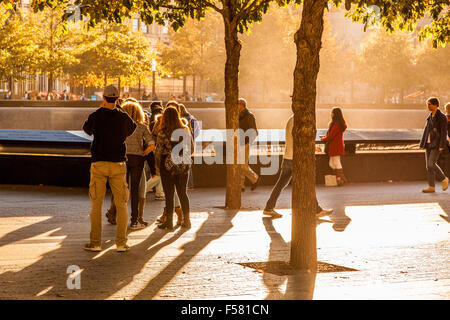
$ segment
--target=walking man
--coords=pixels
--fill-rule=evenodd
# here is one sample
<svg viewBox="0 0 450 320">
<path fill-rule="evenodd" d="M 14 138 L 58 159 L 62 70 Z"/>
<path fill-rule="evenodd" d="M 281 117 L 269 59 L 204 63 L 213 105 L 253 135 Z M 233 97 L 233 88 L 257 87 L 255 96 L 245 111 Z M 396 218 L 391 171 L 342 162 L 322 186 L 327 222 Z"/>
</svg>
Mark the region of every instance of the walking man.
<svg viewBox="0 0 450 320">
<path fill-rule="evenodd" d="M 440 154 L 447 145 L 447 118 L 439 109 L 439 99 L 432 97 L 427 100 L 428 109 L 431 113 L 427 119 L 427 121 L 419 147 L 426 150 L 426 163 L 428 186 L 427 188 L 421 191 L 425 193 L 435 193 L 435 178 L 442 183 L 442 190 L 446 190 L 448 188 L 449 180 L 445 175 L 437 163 Z"/>
<path fill-rule="evenodd" d="M 273 189 L 264 209 L 263 214 L 273 216 L 271 217 L 278 218 L 283 216 L 274 210 L 277 201 L 283 189 L 288 185 L 291 180 L 292 176 L 293 160 L 293 137 L 292 132 L 294 120 L 294 116 L 291 116 L 288 121 L 286 125 L 285 153 L 283 158 L 280 176 L 279 177 Z M 317 209 L 316 212 L 316 216 L 319 217 L 329 215 L 334 211 L 331 209 L 323 209 L 318 203 L 316 198 Z"/>
<path fill-rule="evenodd" d="M 250 168 L 249 163 L 250 145 L 256 137 L 258 133 L 254 114 L 247 109 L 247 103 L 245 99 L 239 97 L 238 101 L 239 119 L 239 129 L 243 130 L 244 136 L 244 141 L 241 141 L 242 145 L 241 146 L 243 152 L 245 152 L 245 163 L 240 165 L 241 175 L 241 187 L 242 191 L 245 191 L 245 176 L 249 179 L 251 183 L 251 190 L 253 191 L 257 187 L 259 180 L 259 176 Z"/>
<path fill-rule="evenodd" d="M 102 205 L 106 191 L 106 184 L 108 180 L 112 192 L 117 211 L 116 222 L 117 226 L 115 243 L 116 243 L 118 253 L 129 250 L 127 243 L 127 227 L 128 219 L 127 202 L 129 197 L 129 193 L 126 178 L 127 167 L 126 164 L 126 150 L 125 139 L 134 132 L 136 125 L 127 113 L 115 107 L 119 94 L 117 88 L 111 85 L 105 88 L 103 95 L 103 102 L 100 108 L 88 116 L 88 120 L 83 124 L 83 130 L 89 135 L 94 135 L 93 141 L 91 147 L 92 161 L 91 159 L 89 194 L 91 201 L 91 210 L 90 217 L 91 223 L 90 242 L 85 245 L 84 249 L 90 251 L 101 251 L 102 216 L 101 218 Z"/>
</svg>

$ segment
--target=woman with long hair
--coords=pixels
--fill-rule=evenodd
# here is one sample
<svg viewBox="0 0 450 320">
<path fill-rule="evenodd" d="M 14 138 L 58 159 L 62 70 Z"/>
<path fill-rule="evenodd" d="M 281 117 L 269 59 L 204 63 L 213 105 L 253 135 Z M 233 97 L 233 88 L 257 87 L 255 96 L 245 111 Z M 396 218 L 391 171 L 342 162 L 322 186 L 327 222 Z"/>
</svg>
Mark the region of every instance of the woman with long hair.
<svg viewBox="0 0 450 320">
<path fill-rule="evenodd" d="M 183 215 L 182 227 L 187 228 L 191 228 L 190 217 L 190 208 L 189 199 L 187 193 L 187 187 L 188 171 L 176 172 L 166 167 L 167 158 L 171 157 L 173 148 L 180 143 L 186 143 L 190 144 L 190 150 L 187 149 L 189 158 L 193 151 L 193 143 L 189 128 L 185 120 L 180 117 L 178 111 L 175 107 L 169 106 L 164 111 L 162 115 L 154 129 L 154 134 L 157 134 L 155 155 L 156 163 L 159 169 L 165 196 L 166 207 L 165 208 L 165 221 L 157 227 L 172 230 L 173 226 L 174 198 L 175 188 L 179 198 Z M 174 138 L 175 135 L 181 138 Z M 187 151 L 183 147 L 183 152 Z M 188 155 L 183 155 L 184 159 Z M 184 139 L 190 139 L 186 142 Z"/>
<path fill-rule="evenodd" d="M 143 180 L 144 168 L 144 157 L 155 148 L 155 143 L 145 123 L 145 116 L 142 108 L 139 103 L 131 101 L 126 101 L 121 107 L 137 124 L 135 132 L 126 139 L 127 159 L 127 180 L 130 179 L 131 207 L 131 220 L 130 229 L 136 229 L 140 227 L 144 227 L 149 224 L 143 220 L 143 213 L 146 199 L 145 196 L 146 192 L 145 187 L 145 176 Z M 144 142 L 147 147 L 144 150 Z"/>
<path fill-rule="evenodd" d="M 328 126 L 328 130 L 326 136 L 320 136 L 320 138 L 328 144 L 328 151 L 327 153 L 329 157 L 329 166 L 335 171 L 337 178 L 338 185 L 342 185 L 347 182 L 342 166 L 340 157 L 345 155 L 345 148 L 343 138 L 343 132 L 347 129 L 347 125 L 340 107 L 334 107 L 331 112 L 331 119 Z"/>
</svg>

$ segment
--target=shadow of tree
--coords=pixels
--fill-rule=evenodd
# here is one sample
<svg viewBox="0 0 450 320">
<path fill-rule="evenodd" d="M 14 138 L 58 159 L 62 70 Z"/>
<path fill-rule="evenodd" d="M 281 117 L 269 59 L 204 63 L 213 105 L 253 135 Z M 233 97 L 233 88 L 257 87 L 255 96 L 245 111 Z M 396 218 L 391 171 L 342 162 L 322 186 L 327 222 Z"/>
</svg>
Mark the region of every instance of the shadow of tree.
<svg viewBox="0 0 450 320">
<path fill-rule="evenodd" d="M 316 272 L 297 271 L 297 272 L 282 276 L 272 274 L 268 272 L 263 272 L 263 281 L 269 292 L 265 300 L 313 300 Z M 266 230 L 271 240 L 269 251 L 269 261 L 284 260 L 289 256 L 290 243 L 285 242 L 281 234 L 277 232 L 273 225 L 272 219 L 265 216 L 262 220 Z M 285 290 L 281 289 L 285 281 L 287 281 Z"/>
</svg>

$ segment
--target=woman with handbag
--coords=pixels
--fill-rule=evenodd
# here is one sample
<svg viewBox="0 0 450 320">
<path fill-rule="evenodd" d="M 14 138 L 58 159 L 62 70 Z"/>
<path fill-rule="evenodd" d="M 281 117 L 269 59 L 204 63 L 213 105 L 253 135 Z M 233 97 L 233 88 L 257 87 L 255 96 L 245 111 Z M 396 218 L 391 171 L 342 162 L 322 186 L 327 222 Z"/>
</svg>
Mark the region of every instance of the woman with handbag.
<svg viewBox="0 0 450 320">
<path fill-rule="evenodd" d="M 329 123 L 327 134 L 324 136 L 320 136 L 322 141 L 326 142 L 326 152 L 330 158 L 329 162 L 329 166 L 336 172 L 337 180 L 338 185 L 342 185 L 347 182 L 342 166 L 340 157 L 345 155 L 345 148 L 343 138 L 343 134 L 347 127 L 342 111 L 339 107 L 334 107 L 331 112 L 331 120 Z"/>
<path fill-rule="evenodd" d="M 156 163 L 159 169 L 165 196 L 166 205 L 165 210 L 166 217 L 164 222 L 158 226 L 158 228 L 172 230 L 173 228 L 174 198 L 175 188 L 180 201 L 183 214 L 183 221 L 180 226 L 188 229 L 191 227 L 190 218 L 190 205 L 187 193 L 187 187 L 188 173 L 190 165 L 190 158 L 193 152 L 193 143 L 189 128 L 185 120 L 181 118 L 176 108 L 172 107 L 166 107 L 159 122 L 159 127 L 155 128 L 157 133 L 155 155 Z M 179 154 L 172 154 L 174 150 L 175 146 L 179 147 L 179 143 L 183 144 L 182 152 L 188 152 L 188 154 L 181 154 L 182 160 Z M 175 160 L 181 160 L 183 162 L 175 161 L 174 157 L 179 158 Z"/>
</svg>

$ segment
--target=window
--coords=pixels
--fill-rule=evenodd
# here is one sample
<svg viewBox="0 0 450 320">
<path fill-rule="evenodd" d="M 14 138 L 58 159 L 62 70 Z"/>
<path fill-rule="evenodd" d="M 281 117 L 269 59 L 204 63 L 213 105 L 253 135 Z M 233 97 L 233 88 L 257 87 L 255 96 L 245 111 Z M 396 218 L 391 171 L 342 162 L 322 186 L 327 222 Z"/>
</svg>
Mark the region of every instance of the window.
<svg viewBox="0 0 450 320">
<path fill-rule="evenodd" d="M 133 32 L 138 31 L 139 27 L 139 20 L 137 19 L 133 19 L 132 24 L 132 28 Z"/>
<path fill-rule="evenodd" d="M 168 34 L 168 28 L 169 24 L 168 20 L 165 20 L 165 24 L 162 28 L 162 32 L 160 33 L 164 34 Z"/>
<path fill-rule="evenodd" d="M 142 33 L 146 34 L 147 32 L 148 34 L 148 27 L 145 23 L 141 23 L 141 29 Z"/>
</svg>

